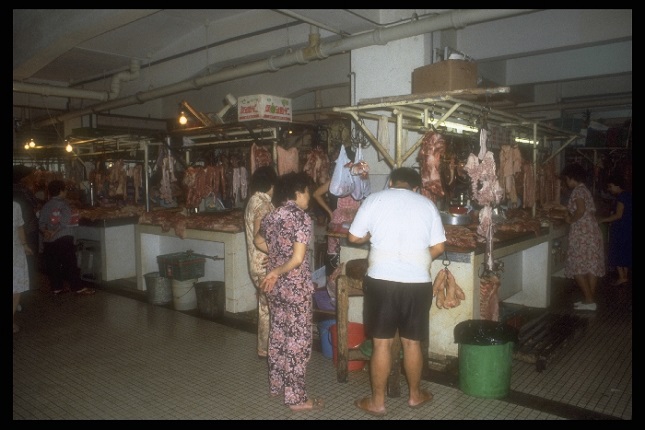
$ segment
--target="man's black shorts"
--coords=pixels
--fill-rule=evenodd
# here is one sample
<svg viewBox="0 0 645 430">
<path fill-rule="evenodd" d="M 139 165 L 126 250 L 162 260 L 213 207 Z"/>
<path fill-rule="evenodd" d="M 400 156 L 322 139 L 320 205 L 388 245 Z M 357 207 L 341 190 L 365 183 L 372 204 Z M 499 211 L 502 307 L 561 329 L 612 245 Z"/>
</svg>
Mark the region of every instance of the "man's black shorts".
<svg viewBox="0 0 645 430">
<path fill-rule="evenodd" d="M 365 332 L 368 337 L 381 338 L 393 338 L 398 327 L 400 336 L 407 339 L 422 341 L 428 339 L 429 323 L 429 314 L 432 301 L 432 283 L 403 283 L 370 278 L 366 276 L 363 281 L 364 301 L 364 314 Z"/>
</svg>

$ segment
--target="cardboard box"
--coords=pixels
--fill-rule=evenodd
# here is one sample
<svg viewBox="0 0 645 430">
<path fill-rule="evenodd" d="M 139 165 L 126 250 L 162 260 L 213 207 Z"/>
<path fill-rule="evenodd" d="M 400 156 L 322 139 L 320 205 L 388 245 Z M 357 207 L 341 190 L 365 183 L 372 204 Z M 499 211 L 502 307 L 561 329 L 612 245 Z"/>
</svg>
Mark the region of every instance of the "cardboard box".
<svg viewBox="0 0 645 430">
<path fill-rule="evenodd" d="M 412 74 L 412 94 L 473 88 L 477 88 L 477 66 L 475 62 L 463 60 L 445 60 L 415 69 Z"/>
<path fill-rule="evenodd" d="M 291 99 L 289 98 L 260 94 L 238 97 L 238 121 L 249 121 L 262 119 L 267 120 L 283 122 L 292 122 L 292 110 Z"/>
</svg>

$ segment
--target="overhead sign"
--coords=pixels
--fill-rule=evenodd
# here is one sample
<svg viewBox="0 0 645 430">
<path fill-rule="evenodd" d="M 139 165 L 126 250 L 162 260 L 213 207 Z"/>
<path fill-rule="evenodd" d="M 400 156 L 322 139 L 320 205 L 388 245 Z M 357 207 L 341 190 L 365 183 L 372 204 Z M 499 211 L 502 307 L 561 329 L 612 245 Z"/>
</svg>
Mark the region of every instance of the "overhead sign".
<svg viewBox="0 0 645 430">
<path fill-rule="evenodd" d="M 292 122 L 292 112 L 291 99 L 289 98 L 260 94 L 238 97 L 238 121 L 248 121 L 261 119 L 274 121 L 287 122 Z"/>
</svg>

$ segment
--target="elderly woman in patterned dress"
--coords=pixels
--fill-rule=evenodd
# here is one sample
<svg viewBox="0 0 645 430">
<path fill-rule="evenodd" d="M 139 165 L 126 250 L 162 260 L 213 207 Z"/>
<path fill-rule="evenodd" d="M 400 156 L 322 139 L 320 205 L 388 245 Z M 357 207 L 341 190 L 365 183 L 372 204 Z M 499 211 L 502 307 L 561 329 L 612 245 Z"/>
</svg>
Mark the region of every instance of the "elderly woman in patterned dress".
<svg viewBox="0 0 645 430">
<path fill-rule="evenodd" d="M 293 411 L 308 411 L 323 408 L 323 400 L 309 397 L 306 390 L 306 366 L 311 356 L 312 346 L 312 296 L 314 289 L 311 270 L 307 254 L 308 245 L 313 238 L 313 221 L 307 212 L 311 196 L 310 191 L 314 181 L 304 172 L 281 175 L 276 186 L 276 192 L 280 205 L 263 218 L 259 231 L 254 238 L 255 245 L 269 255 L 268 272 L 261 285 L 268 298 L 270 314 L 270 324 L 268 357 L 270 392 L 272 396 L 283 395 L 285 404 Z"/>
<path fill-rule="evenodd" d="M 574 279 L 583 294 L 583 300 L 575 303 L 574 308 L 578 310 L 596 311 L 597 306 L 595 300 L 595 296 L 598 279 L 605 275 L 605 260 L 602 234 L 598 223 L 595 217 L 596 209 L 592 194 L 585 184 L 586 172 L 581 165 L 574 163 L 565 167 L 561 173 L 561 178 L 568 187 L 572 190 L 567 205 L 568 212 L 565 216 L 565 222 L 570 224 L 567 254 L 565 264 L 565 277 Z"/>
</svg>

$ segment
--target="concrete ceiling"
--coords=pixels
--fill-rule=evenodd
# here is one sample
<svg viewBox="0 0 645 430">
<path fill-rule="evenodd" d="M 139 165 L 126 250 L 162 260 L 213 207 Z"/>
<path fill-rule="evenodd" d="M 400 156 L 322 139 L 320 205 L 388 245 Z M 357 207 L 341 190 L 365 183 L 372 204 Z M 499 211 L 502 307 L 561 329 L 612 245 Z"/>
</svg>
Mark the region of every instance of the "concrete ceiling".
<svg viewBox="0 0 645 430">
<path fill-rule="evenodd" d="M 78 89 L 87 88 L 116 74 L 130 69 L 133 59 L 140 62 L 142 74 L 171 59 L 197 54 L 206 56 L 210 69 L 217 70 L 256 60 L 294 47 L 297 32 L 309 32 L 313 25 L 320 30 L 323 39 L 342 38 L 410 21 L 417 18 L 452 11 L 448 9 L 425 10 L 331 9 L 13 9 L 13 81 L 17 82 Z M 452 37 L 454 45 L 470 48 L 468 54 L 477 60 L 482 81 L 512 87 L 519 98 L 506 107 L 522 115 L 537 111 L 530 105 L 542 103 L 556 109 L 566 101 L 581 109 L 590 107 L 596 110 L 631 109 L 631 10 L 628 10 L 629 28 L 625 29 L 625 11 L 615 11 L 608 14 L 610 20 L 617 15 L 617 21 L 605 34 L 597 29 L 580 27 L 582 23 L 566 18 L 561 23 L 553 23 L 557 16 L 578 17 L 578 11 L 545 10 L 528 16 L 534 26 L 525 41 L 519 33 L 504 34 L 505 20 L 485 25 L 467 27 L 445 35 L 446 44 Z M 217 56 L 211 51 L 250 40 L 257 49 L 241 50 L 237 56 Z M 157 77 L 157 86 L 167 85 L 195 76 L 195 70 L 177 70 L 175 76 Z M 629 59 L 616 66 L 610 55 L 628 51 Z M 30 97 L 27 108 L 44 108 L 41 101 L 47 97 Z M 258 42 L 262 36 L 275 37 L 278 33 L 282 41 L 278 45 Z M 551 45 L 534 43 L 534 39 L 554 36 L 559 41 Z M 17 104 L 24 108 L 25 102 L 17 100 L 14 91 L 14 117 Z M 149 88 L 130 89 L 128 96 Z M 522 94 L 529 103 L 523 107 Z M 571 38 L 571 30 L 580 35 Z"/>
</svg>

